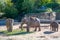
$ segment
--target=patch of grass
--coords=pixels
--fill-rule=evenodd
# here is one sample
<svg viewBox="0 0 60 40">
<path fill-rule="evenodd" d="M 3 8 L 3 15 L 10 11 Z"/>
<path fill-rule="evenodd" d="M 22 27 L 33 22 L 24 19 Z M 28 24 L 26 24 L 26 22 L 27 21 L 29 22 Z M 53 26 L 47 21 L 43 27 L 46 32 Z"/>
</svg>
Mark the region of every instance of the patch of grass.
<svg viewBox="0 0 60 40">
<path fill-rule="evenodd" d="M 22 35 L 31 33 L 33 32 L 26 32 L 25 30 L 16 29 L 16 30 L 11 31 L 13 32 L 7 32 L 6 30 L 4 31 L 0 31 L 0 33 L 2 33 L 8 36 L 17 35 Z"/>
</svg>

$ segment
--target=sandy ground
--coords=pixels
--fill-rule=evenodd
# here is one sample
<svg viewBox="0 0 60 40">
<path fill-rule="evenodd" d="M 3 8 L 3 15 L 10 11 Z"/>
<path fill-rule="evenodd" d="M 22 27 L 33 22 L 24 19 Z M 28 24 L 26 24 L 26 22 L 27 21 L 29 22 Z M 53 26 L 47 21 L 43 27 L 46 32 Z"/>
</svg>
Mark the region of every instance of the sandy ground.
<svg viewBox="0 0 60 40">
<path fill-rule="evenodd" d="M 29 34 L 21 35 L 8 36 L 1 36 L 0 34 L 0 40 L 60 40 L 60 23 L 59 25 L 59 31 L 57 32 L 51 32 L 49 27 L 41 27 L 41 31 L 37 31 Z M 13 29 L 15 29 L 19 28 L 19 25 L 15 25 L 14 24 Z M 6 30 L 6 27 L 0 27 L 0 30 Z M 43 25 L 49 26 L 49 24 L 41 24 L 41 26 L 45 26 Z M 50 32 L 50 33 L 49 34 L 49 32 Z"/>
</svg>

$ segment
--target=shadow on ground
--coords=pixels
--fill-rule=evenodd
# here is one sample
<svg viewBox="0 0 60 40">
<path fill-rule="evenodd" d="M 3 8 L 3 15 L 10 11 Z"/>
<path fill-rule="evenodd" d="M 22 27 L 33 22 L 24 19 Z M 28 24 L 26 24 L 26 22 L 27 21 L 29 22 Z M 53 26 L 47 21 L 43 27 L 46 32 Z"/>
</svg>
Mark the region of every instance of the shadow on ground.
<svg viewBox="0 0 60 40">
<path fill-rule="evenodd" d="M 4 34 L 4 32 L 0 32 L 0 36 L 2 34 Z"/>
<path fill-rule="evenodd" d="M 9 35 L 8 33 L 8 36 L 15 35 L 23 35 L 32 33 L 34 32 L 19 32 L 17 33 L 11 34 Z"/>
<path fill-rule="evenodd" d="M 23 35 L 32 33 L 34 32 L 24 32 L 26 31 L 20 32 L 13 33 L 11 32 L 6 32 L 2 31 L 1 33 L 0 31 L 0 36 L 2 34 L 6 36 L 10 36 L 17 35 Z"/>
<path fill-rule="evenodd" d="M 51 34 L 55 32 L 49 31 L 45 31 L 44 34 Z"/>
</svg>

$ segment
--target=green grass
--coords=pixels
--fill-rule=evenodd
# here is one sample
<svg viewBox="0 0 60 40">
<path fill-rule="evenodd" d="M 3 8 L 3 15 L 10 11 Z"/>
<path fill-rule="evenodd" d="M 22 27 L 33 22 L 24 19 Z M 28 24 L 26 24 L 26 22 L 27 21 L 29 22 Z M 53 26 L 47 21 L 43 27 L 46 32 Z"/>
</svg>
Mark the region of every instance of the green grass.
<svg viewBox="0 0 60 40">
<path fill-rule="evenodd" d="M 0 33 L 4 34 L 8 36 L 17 35 L 23 35 L 28 34 L 33 32 L 26 32 L 24 29 L 23 31 L 19 29 L 15 29 L 17 30 L 13 30 L 12 32 L 7 32 L 6 30 L 4 31 L 0 31 Z"/>
</svg>

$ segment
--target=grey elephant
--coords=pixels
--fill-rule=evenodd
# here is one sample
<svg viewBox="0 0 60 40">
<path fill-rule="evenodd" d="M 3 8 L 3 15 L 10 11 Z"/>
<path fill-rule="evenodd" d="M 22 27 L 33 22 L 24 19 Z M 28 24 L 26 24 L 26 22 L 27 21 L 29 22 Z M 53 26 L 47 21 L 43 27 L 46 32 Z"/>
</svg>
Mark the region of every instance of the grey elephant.
<svg viewBox="0 0 60 40">
<path fill-rule="evenodd" d="M 58 27 L 59 27 L 57 22 L 53 21 L 52 23 L 51 21 L 50 28 L 51 30 L 55 32 L 58 31 Z"/>
<path fill-rule="evenodd" d="M 26 24 L 27 24 L 27 32 L 29 32 L 29 28 L 32 27 L 36 28 L 35 29 L 34 31 L 36 31 L 38 27 L 39 31 L 41 31 L 40 24 L 40 19 L 34 16 L 29 16 L 31 17 L 26 17 L 22 19 L 21 24 L 20 28 L 21 26 L 21 30 L 23 30 L 23 26 L 21 25 Z"/>
</svg>

